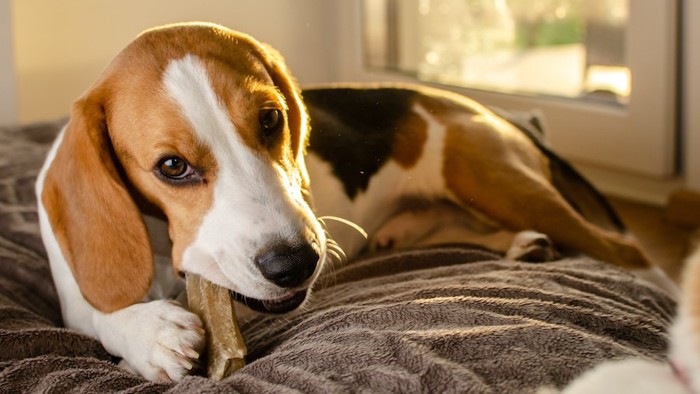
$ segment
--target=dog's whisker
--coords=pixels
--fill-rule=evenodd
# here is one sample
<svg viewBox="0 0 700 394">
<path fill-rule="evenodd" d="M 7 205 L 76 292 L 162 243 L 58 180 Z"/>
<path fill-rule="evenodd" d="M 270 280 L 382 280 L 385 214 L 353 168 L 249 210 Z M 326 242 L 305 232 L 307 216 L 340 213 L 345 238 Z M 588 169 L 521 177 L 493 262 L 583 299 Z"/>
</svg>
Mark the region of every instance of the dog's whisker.
<svg viewBox="0 0 700 394">
<path fill-rule="evenodd" d="M 326 240 L 326 246 L 329 251 L 333 251 L 335 256 L 337 257 L 339 263 L 341 263 L 347 259 L 347 255 L 339 244 L 335 240 L 331 238 L 326 229 L 325 231 L 327 235 Z"/>
<path fill-rule="evenodd" d="M 343 260 L 338 252 L 329 248 L 327 252 L 329 254 L 333 257 L 335 257 L 339 262 Z"/>
<path fill-rule="evenodd" d="M 349 220 L 340 217 L 327 215 L 328 216 L 322 216 L 318 218 L 322 223 L 326 220 L 332 220 L 345 224 L 354 229 L 361 235 L 365 238 L 369 238 L 367 233 L 362 227 L 355 223 Z"/>
<path fill-rule="evenodd" d="M 321 274 L 322 279 L 318 281 L 321 287 L 327 287 L 336 283 L 336 278 L 335 271 L 339 265 L 343 263 L 346 259 L 345 253 L 335 240 L 333 240 L 325 227 L 325 223 L 321 222 L 323 225 L 323 230 L 326 235 L 326 247 L 324 256 L 325 260 L 323 271 Z"/>
<path fill-rule="evenodd" d="M 335 240 L 331 238 L 327 238 L 327 246 L 336 248 L 340 248 L 339 244 Z"/>
<path fill-rule="evenodd" d="M 319 222 L 322 224 L 322 228 L 325 235 L 326 241 L 326 247 L 328 251 L 333 251 L 332 257 L 335 257 L 337 263 L 343 263 L 343 261 L 347 260 L 347 256 L 345 252 L 342 248 L 337 241 L 332 238 L 327 228 L 324 218 L 330 218 L 326 216 L 319 218 Z M 336 217 L 331 217 L 332 218 Z"/>
<path fill-rule="evenodd" d="M 339 262 L 341 262 L 347 258 L 346 254 L 342 248 L 336 243 L 336 244 L 331 245 L 330 243 L 328 246 L 328 251 L 333 253 L 339 260 Z"/>
</svg>

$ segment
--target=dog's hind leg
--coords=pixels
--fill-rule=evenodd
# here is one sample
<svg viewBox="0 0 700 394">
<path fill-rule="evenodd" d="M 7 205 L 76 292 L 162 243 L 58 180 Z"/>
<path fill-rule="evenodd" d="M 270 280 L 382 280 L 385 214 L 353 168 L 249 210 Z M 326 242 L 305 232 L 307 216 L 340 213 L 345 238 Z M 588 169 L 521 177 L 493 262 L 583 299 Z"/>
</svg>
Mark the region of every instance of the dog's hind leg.
<svg viewBox="0 0 700 394">
<path fill-rule="evenodd" d="M 546 234 L 559 246 L 572 249 L 626 268 L 647 268 L 652 266 L 635 241 L 626 235 L 602 229 L 588 221 L 571 206 L 551 183 L 548 162 L 535 146 L 515 134 L 503 133 L 497 138 L 493 138 L 494 126 L 487 120 L 474 119 L 468 124 L 453 124 L 448 127 L 445 145 L 451 148 L 444 153 L 443 173 L 447 188 L 453 201 L 463 206 L 473 208 L 492 218 L 511 231 L 533 230 Z M 472 142 L 476 139 L 482 142 L 478 146 Z M 482 133 L 491 135 L 479 138 Z"/>
<path fill-rule="evenodd" d="M 507 190 L 495 187 L 490 188 L 488 183 L 473 187 L 455 185 L 453 189 L 458 200 L 463 204 L 473 206 L 500 222 L 506 227 L 516 231 L 531 229 L 546 234 L 558 245 L 576 250 L 605 261 L 628 268 L 646 268 L 650 266 L 649 262 L 633 239 L 625 235 L 602 229 L 588 222 L 564 200 L 554 187 L 543 178 L 529 177 L 522 173 L 514 172 L 509 175 L 519 180 Z M 479 190 L 478 194 L 471 193 L 472 190 Z"/>
<path fill-rule="evenodd" d="M 505 259 L 528 262 L 543 262 L 556 260 L 559 256 L 553 244 L 547 235 L 535 231 L 527 230 L 516 233 L 495 227 L 493 223 L 486 223 L 474 213 L 455 205 L 443 203 L 430 204 L 432 205 L 402 211 L 388 220 L 372 236 L 369 241 L 369 251 L 392 250 L 450 244 L 470 244 L 505 254 Z"/>
</svg>

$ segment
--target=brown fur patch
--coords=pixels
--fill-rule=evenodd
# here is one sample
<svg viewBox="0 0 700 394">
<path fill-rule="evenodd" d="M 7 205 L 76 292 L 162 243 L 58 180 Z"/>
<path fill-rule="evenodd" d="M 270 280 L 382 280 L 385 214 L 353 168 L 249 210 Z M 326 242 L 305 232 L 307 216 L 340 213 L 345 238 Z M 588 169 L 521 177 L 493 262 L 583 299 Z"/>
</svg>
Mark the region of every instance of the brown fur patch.
<svg viewBox="0 0 700 394">
<path fill-rule="evenodd" d="M 547 183 L 547 161 L 528 140 L 518 132 L 503 128 L 499 128 L 481 115 L 474 115 L 465 123 L 452 123 L 447 126 L 445 144 L 443 173 L 448 189 L 452 190 L 464 203 L 486 212 L 498 212 L 499 221 L 510 229 L 517 230 L 524 229 L 529 225 L 513 213 L 519 209 L 519 200 L 508 193 L 500 190 L 505 185 L 510 185 L 516 189 L 521 189 L 516 193 L 524 198 L 537 196 L 538 190 L 522 190 L 521 185 L 532 183 L 536 185 Z"/>
<path fill-rule="evenodd" d="M 411 168 L 417 163 L 421 156 L 425 142 L 427 141 L 427 123 L 420 116 L 413 112 L 410 112 L 403 123 L 398 127 L 391 153 L 392 157 L 402 168 L 407 169 Z"/>
<path fill-rule="evenodd" d="M 140 301 L 147 294 L 153 274 L 151 249 L 144 224 L 138 210 L 121 180 L 117 168 L 112 161 L 110 146 L 104 126 L 103 114 L 95 103 L 84 100 L 75 105 L 71 119 L 55 158 L 47 172 L 42 196 L 42 200 L 58 243 L 86 299 L 96 308 L 105 312 L 110 312 Z"/>
</svg>

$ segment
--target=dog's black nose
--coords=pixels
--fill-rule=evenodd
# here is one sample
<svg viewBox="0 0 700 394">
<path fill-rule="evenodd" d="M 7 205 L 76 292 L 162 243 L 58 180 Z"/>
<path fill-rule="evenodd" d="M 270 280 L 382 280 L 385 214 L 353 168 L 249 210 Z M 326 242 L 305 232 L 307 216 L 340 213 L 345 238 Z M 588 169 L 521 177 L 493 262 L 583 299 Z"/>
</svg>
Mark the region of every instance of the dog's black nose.
<svg viewBox="0 0 700 394">
<path fill-rule="evenodd" d="M 319 259 L 319 255 L 310 244 L 306 244 L 290 246 L 285 244 L 277 244 L 258 254 L 255 259 L 255 263 L 264 277 L 273 283 L 281 287 L 288 288 L 292 288 L 301 284 L 314 274 Z"/>
</svg>

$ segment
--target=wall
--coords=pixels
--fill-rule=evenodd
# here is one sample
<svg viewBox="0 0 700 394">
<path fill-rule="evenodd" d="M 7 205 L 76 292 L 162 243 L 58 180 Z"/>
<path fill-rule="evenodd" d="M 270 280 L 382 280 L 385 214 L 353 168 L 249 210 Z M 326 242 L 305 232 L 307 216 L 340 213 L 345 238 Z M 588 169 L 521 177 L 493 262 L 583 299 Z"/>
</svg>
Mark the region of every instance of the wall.
<svg viewBox="0 0 700 394">
<path fill-rule="evenodd" d="M 17 104 L 15 82 L 14 58 L 12 41 L 11 4 L 10 0 L 0 0 L 0 124 L 17 122 Z"/>
<path fill-rule="evenodd" d="M 684 46 L 685 50 L 683 87 L 684 95 L 684 115 L 683 124 L 684 134 L 682 140 L 685 159 L 685 180 L 688 187 L 700 191 L 700 24 L 696 21 L 700 20 L 700 1 L 686 1 L 684 6 L 685 38 Z"/>
<path fill-rule="evenodd" d="M 328 82 L 333 76 L 331 61 L 332 36 L 326 33 L 333 28 L 330 9 L 337 0 L 266 0 L 264 8 L 255 0 L 106 0 L 95 1 L 75 0 L 12 0 L 12 13 L 18 98 L 18 120 L 22 123 L 65 116 L 73 100 L 89 87 L 114 55 L 144 29 L 161 24 L 191 20 L 212 21 L 250 34 L 274 46 L 284 54 L 289 65 L 301 83 Z"/>
</svg>

